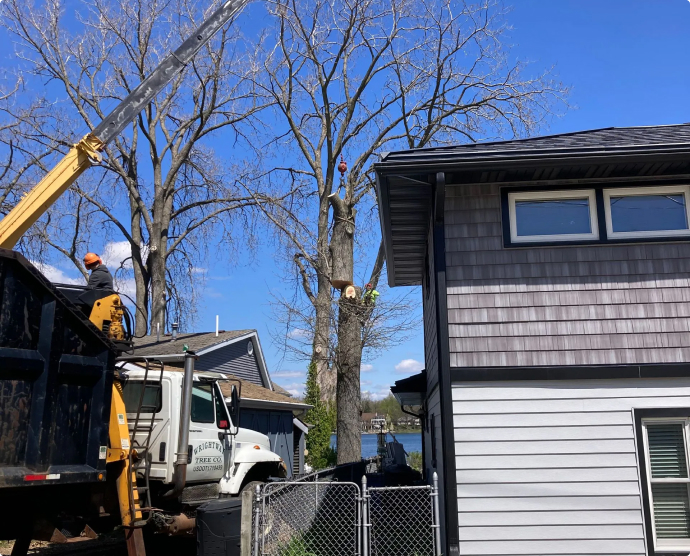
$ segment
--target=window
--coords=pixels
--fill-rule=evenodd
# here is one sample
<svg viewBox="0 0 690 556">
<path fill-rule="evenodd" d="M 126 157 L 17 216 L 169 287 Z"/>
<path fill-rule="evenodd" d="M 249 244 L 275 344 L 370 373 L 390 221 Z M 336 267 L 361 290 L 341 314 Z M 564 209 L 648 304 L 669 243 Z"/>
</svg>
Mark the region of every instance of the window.
<svg viewBox="0 0 690 556">
<path fill-rule="evenodd" d="M 510 192 L 508 198 L 511 243 L 517 243 L 597 240 L 599 236 L 597 222 L 595 190 L 565 190 L 556 191 Z"/>
<path fill-rule="evenodd" d="M 162 388 L 160 382 L 147 382 L 144 388 L 144 380 L 126 380 L 123 386 L 123 399 L 127 413 L 137 413 L 138 407 L 141 400 L 141 413 L 158 413 L 162 407 Z M 143 401 L 141 397 L 142 389 L 144 389 Z"/>
<path fill-rule="evenodd" d="M 679 236 L 685 236 L 690 235 L 690 230 L 688 212 L 688 196 L 690 188 L 686 186 L 672 186 L 670 187 L 646 187 L 618 189 L 605 189 L 603 193 L 608 237 L 614 239 Z"/>
<path fill-rule="evenodd" d="M 191 407 L 191 421 L 199 423 L 215 423 L 214 406 L 214 402 L 212 388 L 212 384 L 195 382 L 193 385 Z"/>
<path fill-rule="evenodd" d="M 647 484 L 651 512 L 655 551 L 690 551 L 690 482 L 688 464 L 688 435 L 690 424 L 690 419 L 686 418 L 676 419 L 653 419 L 643 420 Z"/>
</svg>

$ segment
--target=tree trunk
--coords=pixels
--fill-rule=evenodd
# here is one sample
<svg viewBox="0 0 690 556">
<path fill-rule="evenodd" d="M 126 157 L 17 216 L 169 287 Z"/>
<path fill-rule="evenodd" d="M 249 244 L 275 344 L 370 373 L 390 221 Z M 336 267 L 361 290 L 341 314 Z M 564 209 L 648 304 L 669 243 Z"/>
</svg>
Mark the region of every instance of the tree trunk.
<svg viewBox="0 0 690 556">
<path fill-rule="evenodd" d="M 318 280 L 318 287 L 315 305 L 315 324 L 313 344 L 313 360 L 316 367 L 316 377 L 320 392 L 320 399 L 325 402 L 331 402 L 335 399 L 336 373 L 328 368 L 331 305 L 330 286 L 327 276 L 319 273 Z"/>
<path fill-rule="evenodd" d="M 361 460 L 361 405 L 360 368 L 362 352 L 362 316 L 364 309 L 360 298 L 361 292 L 357 287 L 355 298 L 346 298 L 343 288 L 339 303 L 336 356 L 337 378 L 337 435 L 338 465 Z M 335 279 L 353 284 L 354 272 L 354 246 L 355 212 L 350 205 L 336 195 L 330 197 L 333 210 L 333 226 L 329 250 Z"/>
<path fill-rule="evenodd" d="M 357 297 L 351 300 L 342 295 L 339 302 L 337 361 L 337 463 L 342 464 L 361 460 L 361 405 L 360 368 L 362 352 L 361 337 L 361 314 L 363 309 L 358 291 Z"/>
<path fill-rule="evenodd" d="M 315 318 L 312 358 L 316 366 L 316 376 L 321 400 L 325 402 L 333 402 L 336 394 L 336 371 L 328 369 L 328 361 L 330 356 L 331 300 L 330 269 L 328 246 L 329 224 L 328 220 L 330 203 L 326 196 L 321 198 L 318 225 L 318 264 L 316 268 L 317 276 L 317 290 L 316 299 L 314 304 Z"/>
<path fill-rule="evenodd" d="M 130 219 L 132 243 L 131 248 L 133 269 L 135 284 L 135 299 L 136 303 L 135 312 L 135 336 L 141 337 L 145 335 L 149 329 L 148 323 L 149 315 L 149 281 L 150 277 L 147 271 L 146 264 L 142 251 L 143 239 L 140 207 L 131 194 L 129 197 L 131 217 Z"/>
<path fill-rule="evenodd" d="M 148 267 L 150 275 L 151 291 L 151 330 L 156 330 L 157 324 L 160 324 L 161 332 L 165 331 L 166 323 L 166 269 L 164 247 L 163 242 L 159 236 L 154 244 L 152 240 L 148 260 Z"/>
</svg>

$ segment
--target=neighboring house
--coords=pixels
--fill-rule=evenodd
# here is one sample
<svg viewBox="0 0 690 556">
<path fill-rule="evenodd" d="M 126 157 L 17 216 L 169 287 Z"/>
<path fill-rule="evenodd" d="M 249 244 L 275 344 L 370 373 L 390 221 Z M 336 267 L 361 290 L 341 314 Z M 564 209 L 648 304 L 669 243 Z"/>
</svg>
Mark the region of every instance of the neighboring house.
<svg viewBox="0 0 690 556">
<path fill-rule="evenodd" d="M 392 392 L 405 405 L 424 404 L 424 476 L 439 473 L 444 554 L 478 555 L 537 554 L 688 554 L 690 550 L 690 511 L 688 467 L 690 399 L 690 124 L 672 126 L 606 129 L 521 140 L 387 153 L 376 166 L 379 205 L 389 285 L 422 285 L 426 372 L 397 382 Z"/>
<path fill-rule="evenodd" d="M 396 419 L 396 425 L 400 427 L 412 427 L 420 425 L 420 419 L 410 416 L 406 416 Z"/>
<path fill-rule="evenodd" d="M 377 413 L 372 413 L 366 412 L 361 414 L 361 418 L 362 430 L 365 432 L 374 432 L 379 431 L 386 428 L 386 424 L 387 420 L 386 415 L 381 415 Z"/>
<path fill-rule="evenodd" d="M 215 332 L 203 333 L 178 333 L 176 341 L 169 335 L 161 336 L 158 342 L 156 336 L 147 336 L 135 339 L 135 354 L 148 356 L 169 354 L 182 352 L 185 345 L 199 356 L 195 366 L 196 370 L 224 372 L 271 390 L 274 390 L 261 349 L 256 330 L 240 330 L 238 331 L 220 331 L 217 336 Z"/>
<path fill-rule="evenodd" d="M 174 341 L 171 336 L 161 336 L 160 341 L 154 336 L 135 339 L 134 355 L 151 357 L 181 354 L 185 346 L 198 355 L 194 370 L 223 373 L 227 378 L 241 380 L 240 426 L 266 434 L 270 440 L 272 450 L 283 458 L 287 465 L 290 477 L 304 472 L 305 436 L 308 430 L 306 426 L 298 417 L 302 415 L 311 407 L 290 397 L 285 390 L 272 383 L 266 366 L 257 332 L 252 330 L 218 332 L 179 334 Z"/>
</svg>

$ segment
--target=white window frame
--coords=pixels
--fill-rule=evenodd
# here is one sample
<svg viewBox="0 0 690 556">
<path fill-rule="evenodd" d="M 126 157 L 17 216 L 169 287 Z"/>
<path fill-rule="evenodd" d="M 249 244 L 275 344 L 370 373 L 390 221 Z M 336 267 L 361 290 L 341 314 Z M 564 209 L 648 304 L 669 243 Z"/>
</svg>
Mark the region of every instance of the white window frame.
<svg viewBox="0 0 690 556">
<path fill-rule="evenodd" d="M 690 499 L 690 467 L 687 471 L 688 478 L 676 478 L 652 479 L 650 455 L 648 441 L 647 424 L 683 424 L 686 467 L 690 466 L 690 462 L 688 450 L 690 435 L 690 418 L 678 418 L 660 417 L 658 418 L 646 418 L 642 420 L 644 449 L 647 483 L 650 516 L 653 533 L 653 539 L 655 552 L 685 552 L 690 551 L 690 538 L 680 543 L 676 540 L 666 539 L 657 539 L 656 532 L 656 526 L 654 516 L 654 502 L 652 492 L 652 483 L 685 483 L 687 486 Z"/>
<path fill-rule="evenodd" d="M 678 185 L 672 186 L 662 186 L 627 188 L 619 188 L 603 189 L 606 225 L 608 239 L 650 238 L 690 236 L 690 186 Z M 686 217 L 689 228 L 684 230 L 665 230 L 622 232 L 614 232 L 611 211 L 611 197 L 628 196 L 661 195 L 669 195 L 682 193 L 685 199 Z"/>
<path fill-rule="evenodd" d="M 522 243 L 551 242 L 594 241 L 599 240 L 599 229 L 597 215 L 595 189 L 581 190 L 536 191 L 528 192 L 509 192 L 508 197 L 511 243 L 516 244 Z M 550 234 L 527 236 L 518 236 L 515 205 L 517 201 L 534 200 L 580 199 L 587 198 L 589 206 L 591 233 L 577 234 Z"/>
</svg>

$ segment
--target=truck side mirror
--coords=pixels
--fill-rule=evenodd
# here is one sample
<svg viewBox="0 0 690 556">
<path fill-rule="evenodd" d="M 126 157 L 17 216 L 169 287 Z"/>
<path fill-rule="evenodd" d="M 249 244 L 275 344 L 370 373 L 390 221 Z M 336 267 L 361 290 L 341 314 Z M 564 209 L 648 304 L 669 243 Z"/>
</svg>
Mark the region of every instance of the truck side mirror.
<svg viewBox="0 0 690 556">
<path fill-rule="evenodd" d="M 239 424 L 240 400 L 238 390 L 235 385 L 232 385 L 231 402 L 230 400 L 229 409 L 230 417 L 233 424 L 237 427 Z"/>
</svg>

